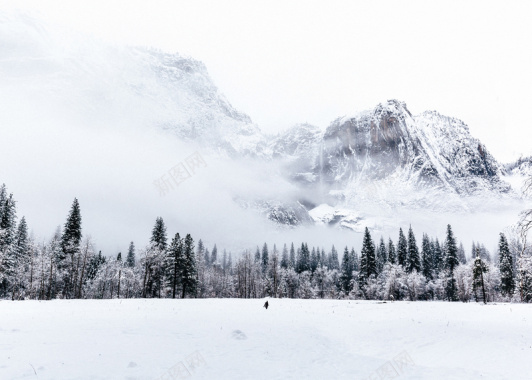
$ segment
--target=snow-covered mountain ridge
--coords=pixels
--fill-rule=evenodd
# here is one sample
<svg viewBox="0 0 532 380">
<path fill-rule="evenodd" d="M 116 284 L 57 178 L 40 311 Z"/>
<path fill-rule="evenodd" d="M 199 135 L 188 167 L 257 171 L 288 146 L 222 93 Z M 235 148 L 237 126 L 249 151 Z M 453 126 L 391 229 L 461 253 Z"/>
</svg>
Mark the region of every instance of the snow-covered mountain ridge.
<svg viewBox="0 0 532 380">
<path fill-rule="evenodd" d="M 399 208 L 439 211 L 465 211 L 482 206 L 478 198 L 487 199 L 515 198 L 517 194 L 506 180 L 506 170 L 489 152 L 482 143 L 471 135 L 468 126 L 460 120 L 442 115 L 435 111 L 428 111 L 416 116 L 412 115 L 403 101 L 390 100 L 355 116 L 339 118 L 331 123 L 324 133 L 315 132 L 305 124 L 300 131 L 292 129 L 279 137 L 272 145 L 275 152 L 284 152 L 285 160 L 290 163 L 289 177 L 297 180 L 306 189 L 315 189 L 318 195 L 314 203 L 336 207 L 334 224 L 349 228 L 354 220 L 360 220 L 360 209 L 378 209 L 393 210 Z M 329 219 L 316 216 L 322 213 L 310 211 L 316 221 L 330 224 Z M 274 149 L 288 145 L 290 149 Z M 346 209 L 355 211 L 346 213 Z M 302 138 L 298 142 L 296 136 Z"/>
<path fill-rule="evenodd" d="M 3 57 L 0 61 L 1 83 L 7 87 L 12 86 L 19 93 L 24 91 L 48 107 L 72 114 L 74 118 L 96 121 L 102 124 L 127 123 L 163 129 L 183 140 L 195 141 L 226 155 L 253 155 L 260 151 L 263 137 L 259 129 L 247 115 L 236 110 L 227 100 L 214 84 L 204 64 L 194 59 L 184 57 L 177 53 L 167 53 L 147 48 L 114 46 L 81 34 L 50 25 L 41 20 L 25 14 L 0 13 L 0 45 Z"/>
<path fill-rule="evenodd" d="M 197 60 L 148 48 L 113 46 L 83 35 L 67 34 L 27 15 L 0 14 L 0 47 L 4 56 L 0 60 L 0 99 L 50 110 L 54 124 L 59 117 L 65 126 L 82 124 L 91 128 L 111 128 L 117 125 L 165 133 L 179 141 L 200 146 L 202 154 L 223 160 L 223 171 L 239 178 L 239 171 L 232 172 L 237 165 L 250 167 L 257 174 L 253 179 L 256 188 L 268 179 L 275 177 L 264 194 L 231 183 L 231 198 L 237 206 L 247 210 L 254 210 L 278 225 L 296 226 L 316 223 L 358 231 L 365 225 L 386 225 L 399 211 L 418 210 L 433 212 L 467 212 L 487 209 L 518 197 L 517 175 L 524 176 L 530 166 L 526 161 L 506 168 L 497 161 L 480 141 L 472 136 L 467 125 L 460 120 L 431 111 L 413 116 L 403 101 L 389 100 L 356 115 L 336 119 L 325 129 L 308 124 L 298 124 L 275 136 L 265 135 L 249 116 L 235 109 L 214 84 L 204 64 Z M 217 198 L 217 184 L 213 184 L 210 195 Z M 7 122 L 12 117 L 4 111 Z"/>
</svg>

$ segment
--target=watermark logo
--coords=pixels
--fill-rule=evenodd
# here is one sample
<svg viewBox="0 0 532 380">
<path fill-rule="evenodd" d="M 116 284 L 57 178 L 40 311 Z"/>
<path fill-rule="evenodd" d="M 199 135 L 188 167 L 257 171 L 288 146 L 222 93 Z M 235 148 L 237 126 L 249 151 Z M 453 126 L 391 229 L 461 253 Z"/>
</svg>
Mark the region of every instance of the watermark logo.
<svg viewBox="0 0 532 380">
<path fill-rule="evenodd" d="M 169 170 L 158 179 L 154 180 L 154 185 L 157 189 L 160 196 L 164 196 L 195 174 L 198 169 L 206 167 L 207 165 L 205 161 L 198 151 L 184 159 L 184 162 L 180 162 Z"/>
<path fill-rule="evenodd" d="M 195 352 L 173 366 L 164 374 L 156 380 L 174 380 L 191 378 L 196 371 L 207 364 L 201 354 L 197 351 Z"/>
<path fill-rule="evenodd" d="M 388 361 L 371 374 L 370 376 L 365 379 L 369 380 L 383 380 L 394 379 L 398 378 L 404 374 L 411 367 L 415 366 L 414 362 L 407 351 L 404 351 L 394 357 L 391 361 Z"/>
</svg>

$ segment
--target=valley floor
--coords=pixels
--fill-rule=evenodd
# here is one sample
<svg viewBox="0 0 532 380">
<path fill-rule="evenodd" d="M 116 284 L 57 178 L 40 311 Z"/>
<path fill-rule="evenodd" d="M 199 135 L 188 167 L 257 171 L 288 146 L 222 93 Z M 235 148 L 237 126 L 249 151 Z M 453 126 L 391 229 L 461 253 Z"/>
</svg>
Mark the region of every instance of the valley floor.
<svg viewBox="0 0 532 380">
<path fill-rule="evenodd" d="M 398 302 L 270 299 L 268 311 L 263 308 L 264 300 L 217 299 L 199 300 L 142 299 L 138 300 L 72 300 L 0 302 L 0 379 L 316 379 L 532 379 L 532 304 L 489 304 L 430 302 Z"/>
</svg>

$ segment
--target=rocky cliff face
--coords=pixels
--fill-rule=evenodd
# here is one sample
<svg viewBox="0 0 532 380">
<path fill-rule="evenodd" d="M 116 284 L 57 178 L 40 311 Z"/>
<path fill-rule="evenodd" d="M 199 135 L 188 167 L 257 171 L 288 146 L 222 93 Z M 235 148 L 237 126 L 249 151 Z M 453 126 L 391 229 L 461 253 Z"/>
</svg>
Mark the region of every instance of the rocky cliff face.
<svg viewBox="0 0 532 380">
<path fill-rule="evenodd" d="M 403 102 L 391 100 L 355 117 L 338 119 L 330 125 L 323 137 L 323 152 L 320 153 L 321 161 L 317 168 L 317 174 L 327 183 L 337 188 L 367 181 L 382 181 L 394 176 L 414 184 L 418 187 L 434 187 L 464 195 L 472 195 L 479 191 L 507 192 L 510 188 L 499 179 L 504 170 L 479 141 L 470 135 L 468 127 L 459 120 L 441 115 L 433 111 L 424 113 L 418 116 L 412 116 Z"/>
<path fill-rule="evenodd" d="M 466 124 L 459 120 L 430 111 L 415 116 L 410 113 L 405 103 L 394 99 L 378 105 L 373 109 L 354 116 L 336 119 L 323 133 L 307 125 L 297 126 L 277 138 L 272 145 L 275 156 L 285 160 L 289 177 L 299 183 L 304 190 L 315 189 L 309 205 L 326 204 L 334 209 L 328 211 L 337 214 L 339 219 L 353 217 L 349 210 L 359 210 L 363 208 L 378 208 L 393 209 L 397 207 L 448 211 L 453 210 L 468 210 L 468 200 L 477 197 L 499 198 L 512 195 L 511 186 L 504 180 L 505 168 L 497 162 L 480 141 L 472 137 Z M 311 211 L 311 216 L 321 215 L 319 211 Z M 351 221 L 339 224 L 353 225 Z"/>
</svg>

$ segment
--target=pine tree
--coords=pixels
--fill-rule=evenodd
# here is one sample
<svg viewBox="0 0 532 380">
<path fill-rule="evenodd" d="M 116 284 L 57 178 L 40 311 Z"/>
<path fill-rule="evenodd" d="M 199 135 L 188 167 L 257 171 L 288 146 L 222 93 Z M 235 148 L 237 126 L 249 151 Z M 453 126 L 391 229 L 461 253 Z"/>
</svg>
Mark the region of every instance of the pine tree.
<svg viewBox="0 0 532 380">
<path fill-rule="evenodd" d="M 213 264 L 209 261 L 211 260 L 211 255 L 209 249 L 205 248 L 204 253 L 204 262 L 206 267 L 208 268 Z"/>
<path fill-rule="evenodd" d="M 391 264 L 395 264 L 397 260 L 396 254 L 396 250 L 392 240 L 390 239 L 389 238 L 388 246 L 388 250 L 387 254 L 388 262 Z"/>
<path fill-rule="evenodd" d="M 12 288 L 12 300 L 21 297 L 14 294 L 21 294 L 24 290 L 25 286 L 24 282 L 26 273 L 29 271 L 32 260 L 32 255 L 30 249 L 30 245 L 26 220 L 22 217 L 17 228 L 12 246 L 8 254 L 10 257 L 11 269 L 10 273 L 12 278 L 10 280 Z"/>
<path fill-rule="evenodd" d="M 136 263 L 135 250 L 134 242 L 132 241 L 129 246 L 126 261 L 126 266 L 130 268 L 134 268 Z"/>
<path fill-rule="evenodd" d="M 224 272 L 224 275 L 227 269 L 227 253 L 225 249 L 223 250 L 222 263 L 222 268 Z"/>
<path fill-rule="evenodd" d="M 194 243 L 192 238 L 190 234 L 187 234 L 185 239 L 183 248 L 184 252 L 184 263 L 182 273 L 182 299 L 188 294 L 192 296 L 196 295 L 197 280 L 196 273 L 196 265 L 194 251 Z"/>
<path fill-rule="evenodd" d="M 300 273 L 311 270 L 310 269 L 310 255 L 309 251 L 308 246 L 306 243 L 302 243 L 300 251 L 299 259 L 297 265 L 298 269 L 297 272 Z"/>
<path fill-rule="evenodd" d="M 295 269 L 296 265 L 296 257 L 295 252 L 294 245 L 292 242 L 291 245 L 289 259 L 289 268 Z"/>
<path fill-rule="evenodd" d="M 15 239 L 15 249 L 17 257 L 22 257 L 26 255 L 29 249 L 28 229 L 25 217 L 22 217 L 19 223 L 16 234 Z"/>
<path fill-rule="evenodd" d="M 5 200 L 3 202 L 1 213 L 2 218 L 0 220 L 0 251 L 7 252 L 8 249 L 14 242 L 16 230 L 16 208 L 12 193 L 7 197 L 4 195 Z"/>
<path fill-rule="evenodd" d="M 366 226 L 364 235 L 362 248 L 361 252 L 360 263 L 359 284 L 360 288 L 364 288 L 372 275 L 376 276 L 377 274 L 376 262 L 375 253 L 375 247 L 373 242 L 368 228 Z"/>
<path fill-rule="evenodd" d="M 402 228 L 400 228 L 399 233 L 399 238 L 397 246 L 397 260 L 398 264 L 402 266 L 404 268 L 406 265 L 406 263 L 408 255 L 408 250 L 407 241 L 402 230 Z"/>
<path fill-rule="evenodd" d="M 218 261 L 217 252 L 217 248 L 216 244 L 215 244 L 212 250 L 211 255 L 210 261 L 211 265 L 215 265 Z"/>
<path fill-rule="evenodd" d="M 155 225 L 152 231 L 152 236 L 150 242 L 156 246 L 161 252 L 165 252 L 167 247 L 167 242 L 166 227 L 162 217 L 157 217 Z"/>
<path fill-rule="evenodd" d="M 289 267 L 289 261 L 288 250 L 286 244 L 284 244 L 281 260 L 280 264 L 281 268 L 286 269 Z"/>
<path fill-rule="evenodd" d="M 268 267 L 269 259 L 269 253 L 267 243 L 264 243 L 262 251 L 261 265 L 262 273 L 265 274 Z"/>
<path fill-rule="evenodd" d="M 338 254 L 336 249 L 333 244 L 332 248 L 329 263 L 329 270 L 338 270 L 340 269 L 339 262 Z"/>
<path fill-rule="evenodd" d="M 155 224 L 152 230 L 152 234 L 150 242 L 152 244 L 153 250 L 150 261 L 149 268 L 149 276 L 148 289 L 150 292 L 152 297 L 161 297 L 162 290 L 164 283 L 164 261 L 167 251 L 167 238 L 166 227 L 162 217 L 157 217 Z"/>
<path fill-rule="evenodd" d="M 416 241 L 415 236 L 413 233 L 411 226 L 410 226 L 408 234 L 408 238 L 407 251 L 408 253 L 405 270 L 406 268 L 407 273 L 411 273 L 414 271 L 419 272 L 421 269 L 421 265 L 420 261 L 419 252 Z"/>
<path fill-rule="evenodd" d="M 261 259 L 261 255 L 259 247 L 257 245 L 255 253 L 255 263 L 260 263 Z"/>
<path fill-rule="evenodd" d="M 506 237 L 503 233 L 500 233 L 499 248 L 499 264 L 501 280 L 501 295 L 510 297 L 513 295 L 515 288 L 515 284 L 513 266 L 513 260 Z"/>
<path fill-rule="evenodd" d="M 456 241 L 450 225 L 447 225 L 447 232 L 445 244 L 446 251 L 445 254 L 445 268 L 448 272 L 448 276 L 446 288 L 447 297 L 449 301 L 454 301 L 458 300 L 457 292 L 456 281 L 454 277 L 454 272 L 455 268 L 459 265 L 458 256 L 457 258 L 458 249 L 456 245 Z"/>
<path fill-rule="evenodd" d="M 477 248 L 477 252 L 475 260 L 473 266 L 473 289 L 475 296 L 476 303 L 478 300 L 478 291 L 481 290 L 482 294 L 483 302 L 485 303 L 487 302 L 484 281 L 484 276 L 483 274 L 488 272 L 488 269 L 486 265 L 482 260 L 480 256 L 480 249 Z"/>
<path fill-rule="evenodd" d="M 341 269 L 341 275 L 340 279 L 341 285 L 342 290 L 347 294 L 352 290 L 351 284 L 352 276 L 352 265 L 348 248 L 346 245 L 344 252 L 342 260 Z"/>
<path fill-rule="evenodd" d="M 433 256 L 432 249 L 429 238 L 427 234 L 423 234 L 422 243 L 422 251 L 421 255 L 422 267 L 422 272 L 425 278 L 429 281 L 433 279 L 433 262 L 432 258 Z"/>
<path fill-rule="evenodd" d="M 176 291 L 179 285 L 181 285 L 183 281 L 183 275 L 186 264 L 187 266 L 186 259 L 184 248 L 184 243 L 179 234 L 177 232 L 172 240 L 170 246 L 167 251 L 166 262 L 166 275 L 168 284 L 172 290 L 172 298 L 176 298 Z"/>
<path fill-rule="evenodd" d="M 313 274 L 316 270 L 318 266 L 319 258 L 318 259 L 319 252 L 319 248 L 318 250 L 318 255 L 314 246 L 312 249 L 312 251 L 310 257 L 310 269 Z"/>
<path fill-rule="evenodd" d="M 64 284 L 64 295 L 69 298 L 73 296 L 75 276 L 75 264 L 74 259 L 76 254 L 79 254 L 82 235 L 81 224 L 81 214 L 78 200 L 75 198 L 64 227 L 61 241 L 62 255 L 60 259 L 59 269 L 68 272 L 63 274 Z M 69 270 L 67 270 L 67 266 L 70 266 Z"/>
<path fill-rule="evenodd" d="M 462 243 L 460 242 L 458 249 L 457 258 L 458 256 L 459 263 L 464 264 L 466 264 L 467 261 L 464 248 Z"/>
<path fill-rule="evenodd" d="M 197 254 L 197 257 L 202 256 L 200 257 L 204 258 L 205 248 L 204 244 L 201 239 L 199 239 L 196 250 Z"/>
<path fill-rule="evenodd" d="M 383 237 L 381 237 L 378 249 L 377 250 L 377 272 L 380 273 L 382 272 L 384 266 L 387 261 L 387 252 Z"/>
<path fill-rule="evenodd" d="M 431 241 L 431 245 L 432 245 L 431 249 L 433 254 L 433 260 L 432 258 L 433 266 L 432 264 L 434 276 L 436 278 L 444 267 L 444 262 L 443 251 L 440 244 L 438 239 L 434 240 L 436 241 Z"/>
<path fill-rule="evenodd" d="M 350 258 L 351 270 L 354 271 L 358 271 L 359 269 L 358 260 L 358 256 L 354 249 L 355 248 L 352 248 L 350 254 Z"/>
</svg>

